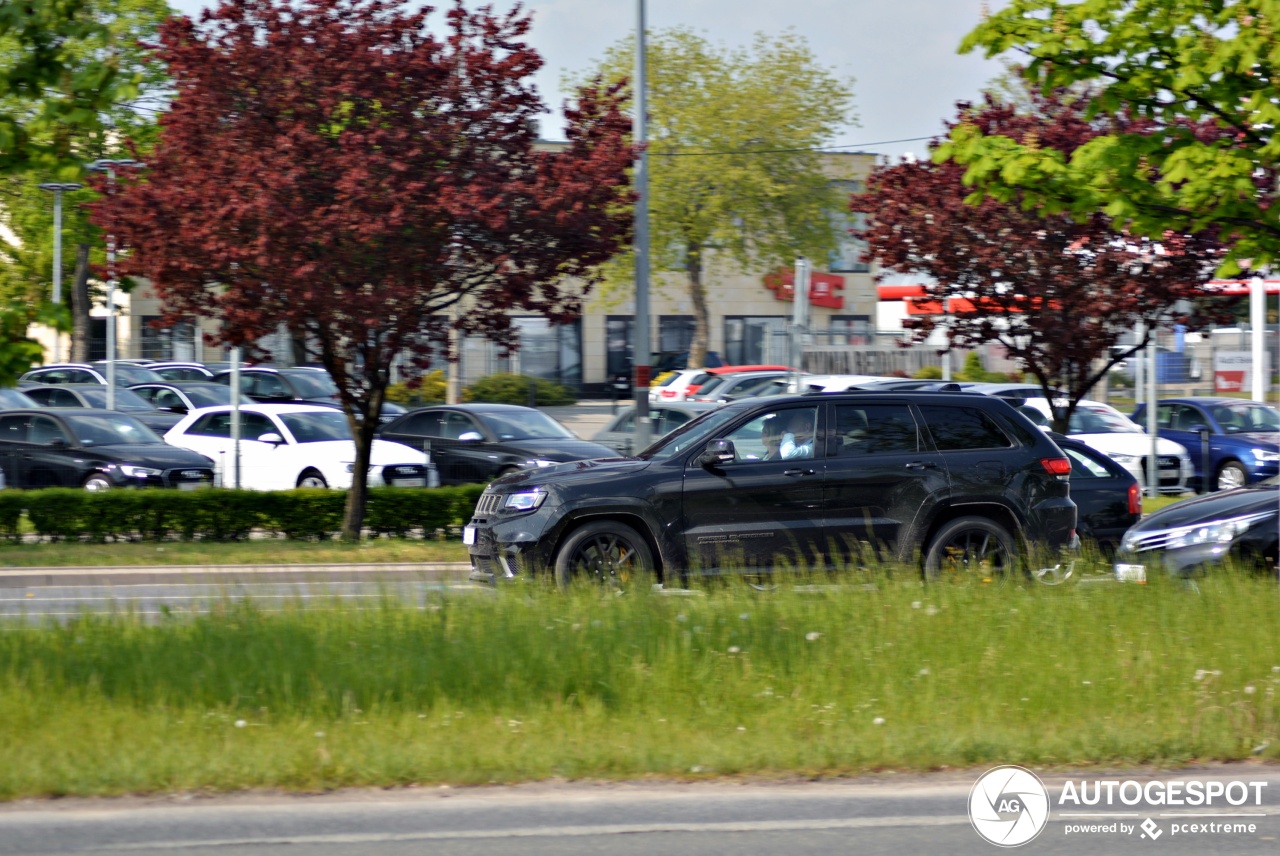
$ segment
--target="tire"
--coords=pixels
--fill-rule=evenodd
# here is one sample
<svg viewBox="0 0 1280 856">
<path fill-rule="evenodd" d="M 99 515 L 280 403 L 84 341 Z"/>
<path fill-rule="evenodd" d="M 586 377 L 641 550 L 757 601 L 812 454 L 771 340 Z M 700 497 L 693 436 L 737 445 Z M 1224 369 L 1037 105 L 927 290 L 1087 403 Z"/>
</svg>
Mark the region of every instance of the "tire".
<svg viewBox="0 0 1280 856">
<path fill-rule="evenodd" d="M 113 485 L 109 478 L 103 474 L 99 473 L 94 473 L 87 477 L 83 483 L 83 488 L 88 491 L 103 491 L 112 489 Z"/>
<path fill-rule="evenodd" d="M 1237 462 L 1232 461 L 1224 463 L 1218 470 L 1215 479 L 1215 490 L 1222 491 L 1244 486 L 1248 483 L 1247 473 L 1242 465 Z"/>
<path fill-rule="evenodd" d="M 965 579 L 980 578 L 986 580 L 1002 577 L 1013 578 L 1018 574 L 1018 562 L 1017 545 L 1012 535 L 1000 525 L 986 518 L 967 516 L 949 522 L 940 529 L 931 541 L 925 554 L 924 571 L 927 579 Z"/>
<path fill-rule="evenodd" d="M 557 553 L 554 570 L 557 585 L 563 588 L 579 580 L 588 580 L 623 589 L 653 575 L 654 565 L 651 549 L 641 535 L 632 527 L 616 521 L 600 521 L 582 526 L 569 536 Z"/>
<path fill-rule="evenodd" d="M 327 488 L 328 486 L 326 481 L 321 473 L 314 469 L 308 469 L 299 476 L 297 483 L 297 488 Z"/>
</svg>

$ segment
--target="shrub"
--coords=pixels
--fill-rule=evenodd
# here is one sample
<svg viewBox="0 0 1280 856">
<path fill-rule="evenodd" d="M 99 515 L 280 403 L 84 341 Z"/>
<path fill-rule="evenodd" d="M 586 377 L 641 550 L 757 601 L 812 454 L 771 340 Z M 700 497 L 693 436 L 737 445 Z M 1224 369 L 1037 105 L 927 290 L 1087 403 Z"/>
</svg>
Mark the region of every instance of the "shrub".
<svg viewBox="0 0 1280 856">
<path fill-rule="evenodd" d="M 942 371 L 940 366 L 931 365 L 923 367 L 915 373 L 913 377 L 917 379 L 938 380 L 942 378 Z"/>
<path fill-rule="evenodd" d="M 558 406 L 576 403 L 576 395 L 569 389 L 546 379 L 530 376 L 511 374 L 495 374 L 480 379 L 464 391 L 464 399 L 468 401 L 511 404 L 515 405 Z"/>
<path fill-rule="evenodd" d="M 418 383 L 416 387 L 411 387 L 411 382 L 396 383 L 388 387 L 386 395 L 388 401 L 412 407 L 444 403 L 446 398 L 447 379 L 443 370 L 437 369 L 417 379 Z"/>
</svg>

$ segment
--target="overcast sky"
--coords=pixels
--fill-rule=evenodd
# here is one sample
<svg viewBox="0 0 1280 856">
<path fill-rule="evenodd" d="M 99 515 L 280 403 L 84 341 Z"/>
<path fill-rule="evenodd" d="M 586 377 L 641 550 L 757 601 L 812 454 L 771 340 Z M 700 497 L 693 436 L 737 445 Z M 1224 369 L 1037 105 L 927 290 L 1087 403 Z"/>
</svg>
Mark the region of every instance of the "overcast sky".
<svg viewBox="0 0 1280 856">
<path fill-rule="evenodd" d="M 777 34 L 790 28 L 807 41 L 818 60 L 839 77 L 853 77 L 858 125 L 845 130 L 832 144 L 894 156 L 925 151 L 927 138 L 940 134 L 957 101 L 974 99 L 1002 67 L 975 54 L 957 55 L 959 41 L 979 22 L 983 0 L 646 0 L 647 27 L 651 31 L 681 25 L 700 31 L 709 40 L 733 47 L 749 45 L 754 32 Z M 547 62 L 536 82 L 545 102 L 556 109 L 564 99 L 558 83 L 564 73 L 589 70 L 609 47 L 635 30 L 638 0 L 524 0 L 535 16 L 529 40 Z M 193 15 L 214 4 L 211 0 L 169 0 L 177 11 Z M 563 138 L 558 110 L 544 119 L 543 137 Z M 513 0 L 482 0 L 504 10 Z M 987 7 L 1001 8 L 1006 0 L 988 0 Z M 484 5 L 480 0 L 467 0 L 470 6 Z M 437 9 L 450 5 L 440 0 Z"/>
</svg>

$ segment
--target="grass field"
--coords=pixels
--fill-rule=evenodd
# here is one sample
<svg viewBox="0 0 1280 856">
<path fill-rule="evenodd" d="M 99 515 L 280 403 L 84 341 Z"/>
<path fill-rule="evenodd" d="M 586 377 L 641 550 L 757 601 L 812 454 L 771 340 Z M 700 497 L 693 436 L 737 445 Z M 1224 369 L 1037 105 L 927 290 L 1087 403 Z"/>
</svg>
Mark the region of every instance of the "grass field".
<svg viewBox="0 0 1280 856">
<path fill-rule="evenodd" d="M 468 560 L 466 547 L 457 541 L 380 539 L 351 543 L 334 541 L 312 542 L 271 539 L 242 542 L 188 542 L 95 544 L 81 543 L 0 543 L 0 569 L 28 567 L 91 567 L 173 565 L 327 564 L 405 562 L 464 562 Z"/>
<path fill-rule="evenodd" d="M 531 584 L 411 604 L 392 600 L 364 610 L 337 603 L 265 612 L 246 602 L 226 602 L 210 613 L 147 623 L 124 614 L 32 627 L 15 622 L 0 629 L 0 798 L 275 787 L 311 791 L 342 786 L 506 782 L 554 777 L 583 778 L 838 775 L 888 769 L 926 770 L 1000 763 L 1057 766 L 1185 763 L 1197 759 L 1280 758 L 1280 654 L 1274 642 L 1280 603 L 1276 583 L 1224 571 L 1192 588 L 1159 578 L 1142 587 L 1100 583 L 1047 587 L 992 584 L 934 584 L 868 575 L 841 579 L 839 586 L 786 586 L 766 592 L 732 584 L 665 596 L 644 588 L 621 596 L 592 589 L 560 594 Z"/>
</svg>

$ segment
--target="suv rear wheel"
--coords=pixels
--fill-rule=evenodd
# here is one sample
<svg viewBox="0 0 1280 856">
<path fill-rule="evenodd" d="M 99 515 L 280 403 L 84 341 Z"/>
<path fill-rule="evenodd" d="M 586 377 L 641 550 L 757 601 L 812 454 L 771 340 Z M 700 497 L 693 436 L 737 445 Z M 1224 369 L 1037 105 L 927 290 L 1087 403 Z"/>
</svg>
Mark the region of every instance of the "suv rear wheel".
<svg viewBox="0 0 1280 856">
<path fill-rule="evenodd" d="M 1017 573 L 1017 552 L 1015 538 L 1003 527 L 987 518 L 967 516 L 949 522 L 938 531 L 926 550 L 924 568 L 926 577 L 932 579 L 950 579 L 969 578 L 979 575 L 983 578 L 1011 577 Z"/>
<path fill-rule="evenodd" d="M 565 587 L 577 580 L 585 579 L 621 587 L 627 586 L 653 573 L 654 565 L 651 551 L 643 538 L 634 528 L 616 521 L 600 521 L 583 526 L 571 534 L 557 553 L 555 565 L 555 578 L 558 586 Z"/>
</svg>

